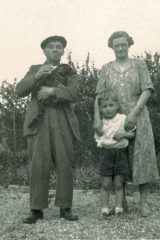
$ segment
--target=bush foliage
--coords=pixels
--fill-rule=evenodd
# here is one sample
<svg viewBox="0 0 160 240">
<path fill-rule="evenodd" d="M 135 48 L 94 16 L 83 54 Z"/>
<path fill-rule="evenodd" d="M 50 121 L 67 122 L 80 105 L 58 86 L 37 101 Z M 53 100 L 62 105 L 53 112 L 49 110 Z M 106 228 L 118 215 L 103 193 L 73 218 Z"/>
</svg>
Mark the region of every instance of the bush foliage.
<svg viewBox="0 0 160 240">
<path fill-rule="evenodd" d="M 16 79 L 15 79 L 13 84 L 9 84 L 6 80 L 2 82 L 0 93 L 1 97 L 0 108 L 0 133 L 1 137 L 0 148 L 0 181 L 5 183 L 6 185 L 16 183 L 21 184 L 28 184 L 28 157 L 26 140 L 23 136 L 23 124 L 25 115 L 30 98 L 29 97 L 23 98 L 19 98 L 15 95 Z M 75 103 L 74 106 L 75 111 L 78 118 L 82 141 L 75 146 L 75 160 L 76 164 L 79 168 L 79 176 L 85 178 L 85 183 L 80 183 L 80 179 L 76 180 L 79 186 L 86 186 L 89 178 L 94 182 L 97 177 L 98 150 L 96 147 L 93 136 L 93 122 L 94 110 L 95 90 L 99 76 L 100 70 L 95 67 L 94 63 L 90 63 L 88 54 L 85 64 L 80 68 L 77 63 L 76 67 L 71 58 L 71 52 L 68 56 L 68 63 L 77 70 L 80 87 L 80 97 L 79 102 Z M 152 56 L 151 54 L 145 53 L 145 56 L 138 56 L 138 58 L 143 58 L 146 62 L 153 83 L 155 88 L 155 92 L 151 97 L 148 103 L 148 107 L 154 132 L 155 139 L 156 153 L 160 153 L 160 130 L 159 126 L 160 118 L 160 97 L 159 93 L 160 91 L 160 54 L 157 53 Z M 92 166 L 90 174 L 87 169 L 86 175 L 88 175 L 88 179 L 84 176 L 85 166 L 88 170 L 88 166 Z M 95 182 L 95 186 L 100 184 Z M 157 166 L 160 166 L 159 162 Z"/>
</svg>

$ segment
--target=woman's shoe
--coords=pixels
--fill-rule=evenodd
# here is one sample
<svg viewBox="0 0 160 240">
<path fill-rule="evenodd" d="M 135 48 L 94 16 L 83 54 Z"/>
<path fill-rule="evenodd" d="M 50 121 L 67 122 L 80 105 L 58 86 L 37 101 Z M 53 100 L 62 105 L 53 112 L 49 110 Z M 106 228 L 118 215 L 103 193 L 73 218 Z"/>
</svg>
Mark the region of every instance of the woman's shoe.
<svg viewBox="0 0 160 240">
<path fill-rule="evenodd" d="M 144 217 L 148 217 L 151 213 L 151 212 L 150 208 L 148 204 L 143 204 L 143 206 L 141 208 L 141 216 Z"/>
<path fill-rule="evenodd" d="M 60 218 L 63 218 L 69 221 L 77 221 L 78 220 L 78 216 L 77 216 L 73 214 L 72 213 L 71 208 L 60 208 Z"/>
</svg>

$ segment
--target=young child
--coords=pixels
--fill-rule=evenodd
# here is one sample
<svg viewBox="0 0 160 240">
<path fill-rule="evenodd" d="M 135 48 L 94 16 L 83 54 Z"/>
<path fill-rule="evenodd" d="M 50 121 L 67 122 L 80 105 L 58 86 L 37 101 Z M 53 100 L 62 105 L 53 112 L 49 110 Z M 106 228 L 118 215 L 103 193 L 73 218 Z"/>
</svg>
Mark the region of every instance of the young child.
<svg viewBox="0 0 160 240">
<path fill-rule="evenodd" d="M 116 206 L 115 210 L 115 214 L 120 215 L 123 211 L 123 186 L 124 176 L 129 175 L 129 168 L 127 160 L 126 148 L 127 148 L 129 141 L 127 140 L 134 138 L 135 134 L 133 131 L 125 132 L 125 123 L 126 115 L 118 113 L 118 97 L 113 90 L 105 89 L 104 91 L 98 94 L 98 103 L 101 117 L 103 125 L 102 130 L 102 136 L 99 136 L 96 132 L 94 136 L 97 143 L 97 147 L 102 148 L 102 154 L 100 162 L 100 172 L 102 184 L 101 198 L 102 202 L 102 207 L 101 211 L 104 218 L 110 216 L 109 205 L 109 201 L 110 193 L 112 186 L 112 182 L 114 183 L 115 195 Z"/>
</svg>

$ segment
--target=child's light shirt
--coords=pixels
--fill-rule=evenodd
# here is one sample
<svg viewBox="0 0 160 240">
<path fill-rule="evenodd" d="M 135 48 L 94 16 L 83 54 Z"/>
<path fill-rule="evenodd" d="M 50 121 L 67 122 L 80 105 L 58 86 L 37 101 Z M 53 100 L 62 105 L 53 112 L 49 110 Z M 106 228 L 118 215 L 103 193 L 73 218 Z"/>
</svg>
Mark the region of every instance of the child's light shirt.
<svg viewBox="0 0 160 240">
<path fill-rule="evenodd" d="M 127 147 L 129 143 L 128 139 L 124 138 L 123 138 L 120 140 L 116 140 L 113 138 L 115 133 L 115 132 L 119 131 L 123 131 L 125 126 L 125 123 L 126 115 L 117 113 L 115 117 L 111 119 L 104 119 L 102 120 L 103 124 L 102 130 L 103 134 L 104 135 L 100 136 L 96 133 L 94 135 L 95 140 L 97 143 L 97 147 L 112 148 L 125 148 Z"/>
</svg>

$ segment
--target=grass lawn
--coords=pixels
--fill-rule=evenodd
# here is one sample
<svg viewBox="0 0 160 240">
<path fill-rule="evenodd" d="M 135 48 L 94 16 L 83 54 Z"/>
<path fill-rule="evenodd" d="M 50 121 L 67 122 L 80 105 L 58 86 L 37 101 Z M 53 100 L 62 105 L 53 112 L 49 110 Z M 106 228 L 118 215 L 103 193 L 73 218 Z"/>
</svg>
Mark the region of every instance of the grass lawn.
<svg viewBox="0 0 160 240">
<path fill-rule="evenodd" d="M 132 193 L 128 194 L 127 198 L 129 206 L 129 212 L 124 214 L 122 217 L 111 216 L 108 220 L 102 220 L 100 216 L 100 190 L 74 190 L 73 212 L 79 215 L 79 221 L 75 222 L 70 222 L 59 218 L 59 209 L 54 206 L 55 191 L 51 191 L 49 208 L 44 210 L 44 220 L 38 220 L 37 224 L 30 225 L 22 223 L 22 219 L 28 214 L 29 206 L 29 199 L 28 192 L 20 187 L 16 189 L 8 188 L 10 189 L 0 188 L 0 240 L 5 239 L 7 240 L 12 239 L 27 239 L 32 240 L 37 239 L 41 240 L 50 239 L 92 239 L 90 240 L 99 239 L 160 239 L 160 197 L 159 190 L 152 191 L 149 195 L 149 202 L 152 212 L 151 216 L 147 218 L 141 218 L 139 211 L 139 193 L 136 191 L 132 191 Z M 114 195 L 112 194 L 110 199 L 111 207 L 114 207 Z"/>
</svg>

